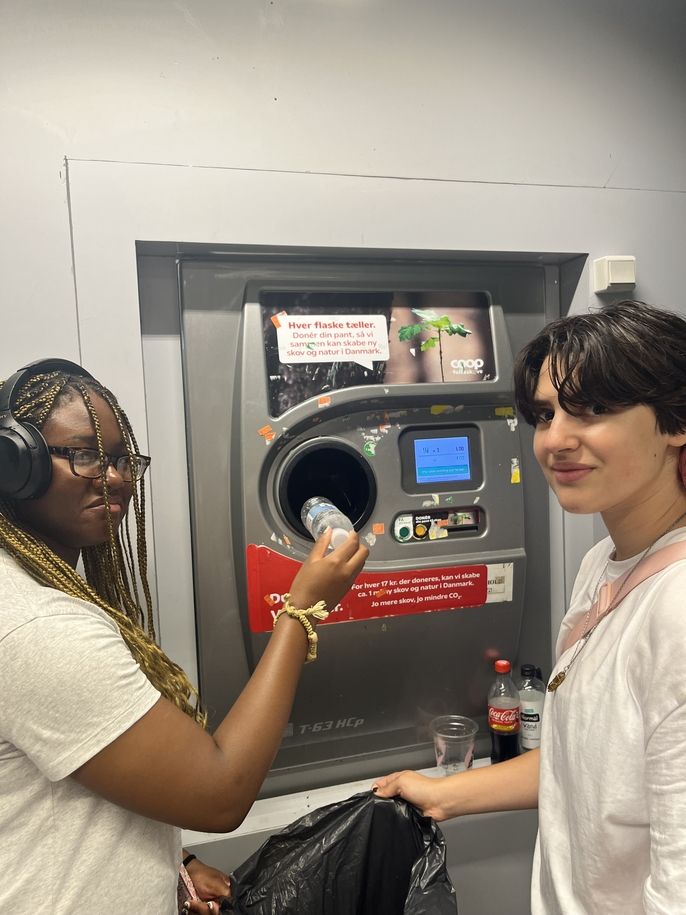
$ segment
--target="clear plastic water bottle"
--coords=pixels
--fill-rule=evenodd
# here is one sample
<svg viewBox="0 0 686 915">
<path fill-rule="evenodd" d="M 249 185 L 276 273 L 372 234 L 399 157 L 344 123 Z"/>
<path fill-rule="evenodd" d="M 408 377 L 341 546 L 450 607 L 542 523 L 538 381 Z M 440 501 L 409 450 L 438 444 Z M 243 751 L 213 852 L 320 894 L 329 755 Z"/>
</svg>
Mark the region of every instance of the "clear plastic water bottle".
<svg viewBox="0 0 686 915">
<path fill-rule="evenodd" d="M 520 741 L 522 750 L 526 751 L 540 747 L 543 710 L 546 688 L 544 684 L 538 675 L 538 669 L 533 665 L 525 664 L 520 667 L 521 678 L 518 686 L 520 699 L 520 716 L 521 722 Z"/>
<path fill-rule="evenodd" d="M 519 755 L 520 707 L 520 697 L 511 675 L 511 665 L 509 660 L 500 659 L 495 662 L 496 677 L 488 693 L 488 723 L 491 736 L 491 762 L 497 763 Z"/>
<path fill-rule="evenodd" d="M 319 538 L 328 527 L 332 529 L 330 548 L 338 547 L 346 540 L 349 533 L 354 530 L 354 526 L 348 517 L 342 512 L 330 501 L 323 497 L 315 496 L 308 499 L 303 505 L 301 511 L 301 521 L 315 541 Z"/>
</svg>

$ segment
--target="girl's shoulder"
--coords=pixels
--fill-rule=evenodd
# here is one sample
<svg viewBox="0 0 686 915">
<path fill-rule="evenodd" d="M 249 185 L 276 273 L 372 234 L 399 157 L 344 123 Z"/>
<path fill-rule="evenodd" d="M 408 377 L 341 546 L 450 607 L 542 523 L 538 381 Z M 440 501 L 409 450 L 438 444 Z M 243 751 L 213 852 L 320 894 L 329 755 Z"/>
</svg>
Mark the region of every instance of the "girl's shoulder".
<svg viewBox="0 0 686 915">
<path fill-rule="evenodd" d="M 0 640 L 22 626 L 58 616 L 68 617 L 72 616 L 87 617 L 97 623 L 105 623 L 116 630 L 116 623 L 103 611 L 93 604 L 69 595 L 58 589 L 43 584 L 35 579 L 11 556 L 0 548 Z"/>
</svg>

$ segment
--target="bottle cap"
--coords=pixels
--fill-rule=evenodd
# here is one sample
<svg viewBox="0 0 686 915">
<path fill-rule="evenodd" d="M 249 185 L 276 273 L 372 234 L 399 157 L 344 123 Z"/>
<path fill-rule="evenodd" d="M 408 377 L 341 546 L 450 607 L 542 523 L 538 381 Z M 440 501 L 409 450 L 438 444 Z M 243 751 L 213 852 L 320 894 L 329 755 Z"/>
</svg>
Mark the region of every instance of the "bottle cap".
<svg viewBox="0 0 686 915">
<path fill-rule="evenodd" d="M 332 528 L 332 534 L 330 543 L 332 548 L 336 548 L 344 543 L 347 539 L 349 532 L 343 528 L 337 527 Z"/>
<path fill-rule="evenodd" d="M 511 665 L 509 660 L 501 659 L 496 661 L 494 666 L 497 673 L 509 673 L 511 670 Z"/>
<path fill-rule="evenodd" d="M 531 678 L 536 676 L 536 669 L 534 665 L 530 664 L 522 664 L 520 670 L 522 678 L 523 677 Z"/>
</svg>

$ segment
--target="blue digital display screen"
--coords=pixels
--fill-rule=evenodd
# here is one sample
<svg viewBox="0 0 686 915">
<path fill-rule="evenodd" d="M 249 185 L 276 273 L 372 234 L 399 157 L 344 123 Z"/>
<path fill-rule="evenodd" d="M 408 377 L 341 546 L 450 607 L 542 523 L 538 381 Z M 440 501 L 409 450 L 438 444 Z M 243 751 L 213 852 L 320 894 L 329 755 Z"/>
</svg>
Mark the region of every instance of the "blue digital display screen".
<svg viewBox="0 0 686 915">
<path fill-rule="evenodd" d="M 467 436 L 456 436 L 436 438 L 419 438 L 414 441 L 414 448 L 416 475 L 416 481 L 418 485 L 434 483 L 467 481 L 471 480 L 469 441 Z"/>
</svg>

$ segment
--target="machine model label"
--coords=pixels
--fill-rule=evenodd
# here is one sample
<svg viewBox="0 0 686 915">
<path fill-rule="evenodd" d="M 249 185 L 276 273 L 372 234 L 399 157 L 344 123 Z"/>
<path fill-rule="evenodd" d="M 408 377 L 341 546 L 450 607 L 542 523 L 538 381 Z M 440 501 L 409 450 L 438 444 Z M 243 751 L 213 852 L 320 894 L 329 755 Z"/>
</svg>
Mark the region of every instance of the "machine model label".
<svg viewBox="0 0 686 915">
<path fill-rule="evenodd" d="M 325 733 L 332 730 L 351 729 L 353 730 L 364 725 L 365 720 L 363 717 L 351 716 L 347 718 L 334 719 L 301 724 L 292 725 L 290 737 L 297 732 L 299 735 Z"/>
<path fill-rule="evenodd" d="M 344 599 L 330 614 L 327 623 L 390 617 L 479 606 L 486 604 L 488 593 L 488 567 L 484 565 L 456 566 L 394 572 L 362 572 Z M 301 564 L 266 547 L 250 544 L 247 548 L 248 598 L 249 625 L 252 632 L 266 632 L 272 629 L 274 617 L 283 604 L 283 594 L 288 592 L 292 581 Z"/>
</svg>

